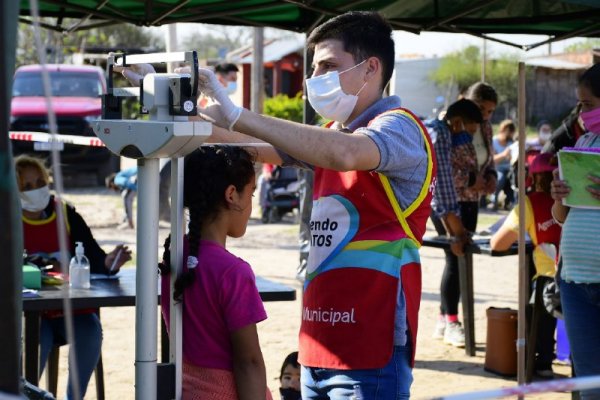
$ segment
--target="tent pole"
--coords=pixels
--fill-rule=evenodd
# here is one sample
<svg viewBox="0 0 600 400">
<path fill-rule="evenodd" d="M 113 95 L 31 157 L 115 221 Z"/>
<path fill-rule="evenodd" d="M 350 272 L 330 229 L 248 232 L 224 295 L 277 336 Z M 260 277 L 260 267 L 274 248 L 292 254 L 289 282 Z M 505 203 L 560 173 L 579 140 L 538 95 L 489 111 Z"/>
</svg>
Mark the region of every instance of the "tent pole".
<svg viewBox="0 0 600 400">
<path fill-rule="evenodd" d="M 528 297 L 529 287 L 527 259 L 525 249 L 525 153 L 526 131 L 526 103 L 525 80 L 525 66 L 524 62 L 519 62 L 518 71 L 518 127 L 519 131 L 518 176 L 519 230 L 518 252 L 519 270 L 519 277 L 518 281 L 519 289 L 518 328 L 517 350 L 518 354 L 518 384 L 522 386 L 525 382 L 526 338 L 526 309 L 528 302 Z M 520 400 L 524 396 L 519 396 Z"/>
<path fill-rule="evenodd" d="M 16 181 L 9 136 L 5 133 L 0 136 L 0 205 L 0 222 L 0 246 L 4 249 L 10 249 L 3 256 L 0 265 L 2 277 L 0 281 L 0 318 L 2 325 L 0 332 L 0 359 L 2 363 L 0 370 L 0 394 L 18 394 L 20 387 L 19 381 L 20 373 L 22 298 L 21 300 L 23 249 L 21 211 L 18 203 Z M 4 131 L 8 131 L 12 81 L 14 70 L 18 12 L 18 2 L 10 1 L 3 1 L 1 6 L 2 14 L 2 36 L 0 40 L 0 52 L 3 56 L 3 71 L 0 75 L 0 123 Z"/>
</svg>

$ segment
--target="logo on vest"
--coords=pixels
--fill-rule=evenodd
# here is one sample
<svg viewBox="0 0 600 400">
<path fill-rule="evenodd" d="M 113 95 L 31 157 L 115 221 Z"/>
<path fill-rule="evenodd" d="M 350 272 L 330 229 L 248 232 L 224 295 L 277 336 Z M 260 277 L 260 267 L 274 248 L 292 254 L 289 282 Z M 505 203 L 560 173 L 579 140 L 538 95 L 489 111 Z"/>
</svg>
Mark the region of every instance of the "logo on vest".
<svg viewBox="0 0 600 400">
<path fill-rule="evenodd" d="M 310 249 L 307 270 L 308 275 L 312 273 L 334 256 L 349 242 L 356 232 L 358 225 L 358 213 L 355 207 L 346 199 L 338 195 L 334 195 L 321 198 L 314 202 L 313 207 L 310 224 Z"/>
<path fill-rule="evenodd" d="M 323 246 L 330 247 L 332 244 L 333 233 L 337 230 L 339 224 L 335 221 L 330 221 L 328 218 L 323 221 L 314 221 L 314 220 L 310 222 L 310 228 L 311 232 L 320 232 L 318 233 L 311 233 L 311 246 Z"/>
<path fill-rule="evenodd" d="M 538 223 L 537 225 L 538 227 L 538 231 L 546 231 L 552 227 L 555 223 L 555 221 L 554 219 L 550 219 L 542 223 Z"/>
<path fill-rule="evenodd" d="M 321 307 L 315 310 L 304 306 L 302 318 L 305 321 L 326 323 L 335 327 L 336 323 L 353 324 L 357 323 L 354 317 L 355 309 L 353 308 L 347 311 L 339 311 L 332 308 L 328 310 L 322 310 Z"/>
</svg>

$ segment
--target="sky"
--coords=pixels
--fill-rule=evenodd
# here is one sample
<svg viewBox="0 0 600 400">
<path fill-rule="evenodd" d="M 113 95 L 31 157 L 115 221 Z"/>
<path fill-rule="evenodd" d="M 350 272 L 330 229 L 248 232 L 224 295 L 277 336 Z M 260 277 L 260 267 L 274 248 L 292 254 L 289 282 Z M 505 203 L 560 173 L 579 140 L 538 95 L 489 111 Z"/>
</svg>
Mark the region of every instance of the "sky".
<svg viewBox="0 0 600 400">
<path fill-rule="evenodd" d="M 483 46 L 483 39 L 465 34 L 426 32 L 419 35 L 403 31 L 394 31 L 397 59 L 403 55 L 420 55 L 426 57 L 441 57 L 451 52 L 460 50 L 470 45 Z M 515 54 L 522 58 L 545 55 L 549 54 L 549 46 L 545 45 L 526 52 L 513 47 L 488 40 L 486 46 L 489 58 L 503 54 Z M 180 23 L 176 25 L 179 44 L 187 36 L 199 31 L 207 31 L 218 35 L 218 30 L 211 30 L 211 25 L 203 24 Z M 548 36 L 536 35 L 515 35 L 499 34 L 490 36 L 523 45 L 528 45 L 546 40 Z M 561 53 L 565 47 L 585 39 L 579 38 L 575 38 L 553 43 L 551 47 L 552 53 Z M 269 37 L 276 36 L 278 30 L 267 28 L 264 36 Z M 161 29 L 166 33 L 167 26 L 156 29 Z M 303 35 L 298 34 L 299 39 L 303 40 Z M 288 36 L 291 32 L 282 31 Z"/>
</svg>

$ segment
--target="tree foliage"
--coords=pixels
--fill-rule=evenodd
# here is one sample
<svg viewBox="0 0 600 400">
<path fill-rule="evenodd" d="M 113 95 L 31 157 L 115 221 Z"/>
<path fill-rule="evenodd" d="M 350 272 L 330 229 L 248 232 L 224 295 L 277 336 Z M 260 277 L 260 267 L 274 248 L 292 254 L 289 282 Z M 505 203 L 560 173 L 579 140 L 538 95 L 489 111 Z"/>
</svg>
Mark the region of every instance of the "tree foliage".
<svg viewBox="0 0 600 400">
<path fill-rule="evenodd" d="M 199 30 L 185 38 L 179 46 L 183 50 L 196 50 L 199 58 L 206 59 L 215 59 L 224 58 L 225 54 L 244 45 L 250 45 L 252 38 L 252 29 L 248 27 L 234 26 L 211 25 L 211 32 L 203 33 Z"/>
<path fill-rule="evenodd" d="M 264 102 L 264 114 L 291 121 L 302 122 L 303 118 L 303 101 L 301 91 L 295 97 L 289 97 L 284 94 L 279 94 L 271 98 L 267 98 Z"/>
<path fill-rule="evenodd" d="M 481 56 L 479 47 L 475 46 L 469 46 L 461 50 L 450 54 L 443 58 L 438 69 L 433 72 L 430 77 L 438 86 L 443 87 L 447 86 L 449 82 L 457 84 L 460 93 L 464 93 L 470 85 L 481 80 Z M 518 62 L 516 56 L 506 55 L 502 55 L 492 60 L 488 60 L 486 64 L 486 81 L 496 89 L 499 97 L 499 103 L 508 102 L 515 105 L 517 100 Z"/>
<path fill-rule="evenodd" d="M 111 48 L 109 49 L 153 48 L 156 52 L 164 49 L 163 39 L 147 28 L 138 27 L 130 24 L 117 24 L 110 26 L 66 33 L 57 32 L 45 29 L 40 30 L 41 41 L 45 48 L 48 62 L 59 63 L 64 62 L 66 56 L 79 52 L 85 52 L 86 48 L 94 47 Z M 39 60 L 34 38 L 34 29 L 32 25 L 21 23 L 18 30 L 17 66 L 28 64 L 38 63 Z M 79 20 L 65 19 L 63 26 L 67 29 L 75 24 Z"/>
<path fill-rule="evenodd" d="M 569 53 L 590 50 L 600 48 L 600 39 L 592 39 L 588 38 L 583 41 L 575 43 L 566 47 L 565 52 Z"/>
</svg>

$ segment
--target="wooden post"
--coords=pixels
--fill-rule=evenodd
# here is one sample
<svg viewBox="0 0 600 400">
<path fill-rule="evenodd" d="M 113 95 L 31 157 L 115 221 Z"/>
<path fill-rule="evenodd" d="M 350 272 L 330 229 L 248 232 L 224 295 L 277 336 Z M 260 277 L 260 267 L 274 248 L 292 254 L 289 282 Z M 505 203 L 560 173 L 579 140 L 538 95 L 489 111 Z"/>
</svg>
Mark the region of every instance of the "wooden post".
<svg viewBox="0 0 600 400">
<path fill-rule="evenodd" d="M 525 84 L 525 66 L 524 62 L 519 62 L 518 71 L 518 126 L 519 136 L 518 171 L 518 179 L 519 225 L 518 257 L 519 265 L 519 296 L 518 319 L 518 337 L 517 341 L 518 365 L 518 384 L 521 385 L 525 383 L 526 338 L 526 308 L 528 304 L 528 297 L 529 287 L 527 258 L 525 247 L 525 160 L 526 124 L 526 107 Z M 519 395 L 519 399 L 524 398 Z"/>
</svg>

